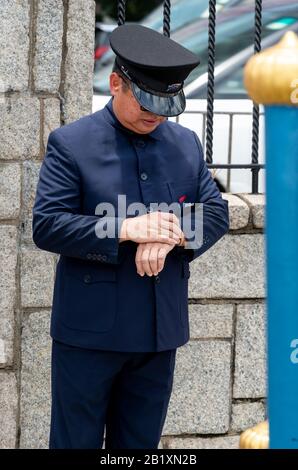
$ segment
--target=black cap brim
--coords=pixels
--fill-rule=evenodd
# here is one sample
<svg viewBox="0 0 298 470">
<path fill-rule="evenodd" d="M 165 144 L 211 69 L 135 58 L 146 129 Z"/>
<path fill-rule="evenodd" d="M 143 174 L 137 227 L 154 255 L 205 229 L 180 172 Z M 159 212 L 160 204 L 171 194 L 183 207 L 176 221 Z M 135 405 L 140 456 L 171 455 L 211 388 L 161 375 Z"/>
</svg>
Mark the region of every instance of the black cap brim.
<svg viewBox="0 0 298 470">
<path fill-rule="evenodd" d="M 159 93 L 157 94 L 146 91 L 139 87 L 136 83 L 131 81 L 130 83 L 134 96 L 140 105 L 149 111 L 157 115 L 168 117 L 176 116 L 180 114 L 185 110 L 186 104 L 185 96 L 182 88 L 178 93 L 172 94 Z"/>
</svg>

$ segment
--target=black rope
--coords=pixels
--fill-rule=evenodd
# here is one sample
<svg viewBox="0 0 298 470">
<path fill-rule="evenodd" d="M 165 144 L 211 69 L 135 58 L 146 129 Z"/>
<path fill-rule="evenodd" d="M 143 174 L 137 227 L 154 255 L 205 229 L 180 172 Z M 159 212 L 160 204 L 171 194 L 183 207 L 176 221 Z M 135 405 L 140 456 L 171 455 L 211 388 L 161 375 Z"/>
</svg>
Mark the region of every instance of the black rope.
<svg viewBox="0 0 298 470">
<path fill-rule="evenodd" d="M 209 10 L 208 33 L 208 72 L 207 95 L 207 116 L 206 139 L 206 163 L 212 163 L 213 151 L 213 114 L 214 92 L 214 77 L 215 55 L 215 40 L 216 18 L 216 0 L 209 0 Z"/>
<path fill-rule="evenodd" d="M 170 17 L 171 1 L 169 0 L 164 0 L 163 9 L 163 34 L 168 37 L 170 37 Z"/>
<path fill-rule="evenodd" d="M 252 150 L 251 159 L 252 163 L 257 164 L 258 162 L 259 140 L 259 105 L 253 102 L 253 111 L 252 134 Z M 262 0 L 255 0 L 255 21 L 254 44 L 254 53 L 260 52 L 261 48 L 262 17 Z M 252 193 L 254 194 L 258 193 L 259 168 L 252 168 Z"/>
<path fill-rule="evenodd" d="M 125 22 L 125 16 L 126 4 L 126 0 L 118 0 L 118 26 L 123 25 Z"/>
</svg>

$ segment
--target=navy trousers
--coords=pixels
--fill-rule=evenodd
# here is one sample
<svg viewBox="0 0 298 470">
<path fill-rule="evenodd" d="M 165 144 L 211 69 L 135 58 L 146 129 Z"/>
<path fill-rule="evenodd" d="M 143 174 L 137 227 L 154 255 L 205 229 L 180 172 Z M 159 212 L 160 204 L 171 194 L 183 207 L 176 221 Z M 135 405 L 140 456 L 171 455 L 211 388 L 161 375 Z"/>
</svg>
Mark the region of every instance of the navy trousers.
<svg viewBox="0 0 298 470">
<path fill-rule="evenodd" d="M 121 352 L 78 348 L 52 340 L 52 401 L 50 439 L 49 445 L 50 449 L 67 448 L 80 448 L 101 449 L 105 440 L 105 449 L 153 449 L 158 448 L 172 390 L 176 353 L 176 349 L 157 352 Z"/>
</svg>

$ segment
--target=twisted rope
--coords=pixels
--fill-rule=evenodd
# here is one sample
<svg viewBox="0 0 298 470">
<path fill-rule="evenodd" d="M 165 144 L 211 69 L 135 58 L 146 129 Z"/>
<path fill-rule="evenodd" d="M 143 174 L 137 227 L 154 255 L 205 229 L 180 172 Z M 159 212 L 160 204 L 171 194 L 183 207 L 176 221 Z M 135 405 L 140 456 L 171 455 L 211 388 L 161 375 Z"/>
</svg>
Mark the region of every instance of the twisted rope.
<svg viewBox="0 0 298 470">
<path fill-rule="evenodd" d="M 212 163 L 213 157 L 213 114 L 214 92 L 214 77 L 215 55 L 215 41 L 216 19 L 216 0 L 209 0 L 209 10 L 208 33 L 208 72 L 207 95 L 207 116 L 206 139 L 206 163 Z"/>
<path fill-rule="evenodd" d="M 163 34 L 168 37 L 170 37 L 170 17 L 171 1 L 169 0 L 165 0 L 163 6 Z"/>
<path fill-rule="evenodd" d="M 252 134 L 252 148 L 251 157 L 252 163 L 258 164 L 259 138 L 259 105 L 255 103 L 253 105 L 253 111 Z M 258 53 L 261 49 L 261 43 L 262 21 L 262 0 L 255 0 L 255 22 L 254 45 L 254 53 Z M 252 193 L 258 193 L 258 183 L 259 169 L 255 167 L 252 171 Z"/>
<path fill-rule="evenodd" d="M 124 24 L 125 22 L 125 16 L 126 4 L 126 0 L 118 0 L 118 26 L 120 26 Z"/>
</svg>

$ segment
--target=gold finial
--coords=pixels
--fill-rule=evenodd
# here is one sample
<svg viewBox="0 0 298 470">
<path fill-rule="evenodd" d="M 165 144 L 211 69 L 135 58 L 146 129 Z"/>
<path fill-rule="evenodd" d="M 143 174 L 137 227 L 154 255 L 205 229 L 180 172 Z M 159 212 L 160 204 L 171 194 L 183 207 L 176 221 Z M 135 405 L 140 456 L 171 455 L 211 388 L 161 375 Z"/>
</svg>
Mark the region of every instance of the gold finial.
<svg viewBox="0 0 298 470">
<path fill-rule="evenodd" d="M 254 102 L 261 104 L 277 104 L 298 105 L 298 37 L 293 31 L 288 31 L 277 44 L 254 55 L 249 59 L 244 69 L 244 83 L 249 95 Z"/>
<path fill-rule="evenodd" d="M 269 428 L 268 421 L 263 421 L 255 426 L 246 430 L 241 434 L 240 439 L 240 448 L 245 449 L 268 449 L 269 445 Z"/>
</svg>

